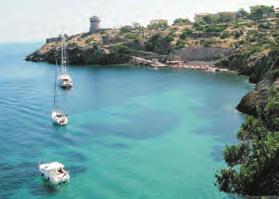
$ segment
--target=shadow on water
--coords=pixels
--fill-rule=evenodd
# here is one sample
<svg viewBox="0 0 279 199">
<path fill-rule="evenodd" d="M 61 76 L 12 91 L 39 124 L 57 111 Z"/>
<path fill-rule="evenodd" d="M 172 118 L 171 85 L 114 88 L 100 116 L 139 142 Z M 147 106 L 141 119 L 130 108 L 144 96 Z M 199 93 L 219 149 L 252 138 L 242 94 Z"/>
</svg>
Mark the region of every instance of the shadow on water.
<svg viewBox="0 0 279 199">
<path fill-rule="evenodd" d="M 56 153 L 61 155 L 66 158 L 65 159 L 65 160 L 71 162 L 69 161 L 76 162 L 85 162 L 87 160 L 86 156 L 80 153 L 73 151 L 59 151 L 59 149 Z"/>
<path fill-rule="evenodd" d="M 42 176 L 39 181 L 38 177 L 33 183 L 30 183 L 28 187 L 29 191 L 32 195 L 41 196 L 49 196 L 54 195 L 67 189 L 68 183 L 65 183 L 56 185 L 52 184 L 44 179 Z"/>
<path fill-rule="evenodd" d="M 110 144 L 102 143 L 102 145 L 109 148 L 120 149 L 128 149 L 128 145 L 121 143 L 112 143 Z"/>
<path fill-rule="evenodd" d="M 217 145 L 213 146 L 210 152 L 210 154 L 214 161 L 219 162 L 219 161 L 223 161 L 223 155 L 224 145 Z"/>
<path fill-rule="evenodd" d="M 75 165 L 71 165 L 69 168 L 69 170 L 72 178 L 73 177 L 74 177 L 82 173 L 86 172 L 86 170 L 87 170 L 85 166 L 82 165 L 82 163 L 76 163 Z"/>
<path fill-rule="evenodd" d="M 196 128 L 193 132 L 197 134 L 202 135 L 203 134 L 212 136 L 219 144 L 212 146 L 210 154 L 214 161 L 223 161 L 223 152 L 225 145 L 229 145 L 237 141 L 235 135 L 239 128 L 238 126 L 240 126 L 242 121 L 242 116 L 238 113 L 223 113 L 222 117 L 215 117 L 214 114 L 210 116 L 210 115 L 205 117 L 203 114 L 200 114 L 200 119 L 203 120 L 207 121 L 211 121 L 210 123 L 200 127 Z"/>
<path fill-rule="evenodd" d="M 223 161 L 223 151 L 225 146 L 236 142 L 236 137 L 235 135 L 243 121 L 243 115 L 236 110 L 235 107 L 241 99 L 253 86 L 246 84 L 243 88 L 243 82 L 247 78 L 236 76 L 231 76 L 227 75 L 221 76 L 216 76 L 218 80 L 211 85 L 206 85 L 207 89 L 203 89 L 203 93 L 199 94 L 199 96 L 202 100 L 202 104 L 196 107 L 192 107 L 192 109 L 198 116 L 200 121 L 206 121 L 203 125 L 196 128 L 193 132 L 200 135 L 204 134 L 212 136 L 219 144 L 213 145 L 210 154 L 215 161 Z"/>
<path fill-rule="evenodd" d="M 97 123 L 93 124 L 85 124 L 81 127 L 96 132 L 95 137 L 101 136 L 112 135 L 122 137 L 126 137 L 132 139 L 139 140 L 153 138 L 169 132 L 179 123 L 179 118 L 173 114 L 169 112 L 159 111 L 143 111 L 137 114 L 124 115 L 119 115 L 119 117 L 125 118 L 125 122 L 114 123 L 110 123 L 102 125 Z M 112 145 L 112 147 L 122 148 L 126 146 L 115 144 L 117 145 Z"/>
<path fill-rule="evenodd" d="M 32 181 L 37 175 L 36 166 L 31 163 L 27 162 L 25 162 L 17 164 L 7 164 L 7 162 L 1 162 L 0 160 L 0 180 L 1 178 L 0 185 L 0 198 L 3 199 L 7 199 L 11 197 L 15 192 L 18 189 Z"/>
</svg>

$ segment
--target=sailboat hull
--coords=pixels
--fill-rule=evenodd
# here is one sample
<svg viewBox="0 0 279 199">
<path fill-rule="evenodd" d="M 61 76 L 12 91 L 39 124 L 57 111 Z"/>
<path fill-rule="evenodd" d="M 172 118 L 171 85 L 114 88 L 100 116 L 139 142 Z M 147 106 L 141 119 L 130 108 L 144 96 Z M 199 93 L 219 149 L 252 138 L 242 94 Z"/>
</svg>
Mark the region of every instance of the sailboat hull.
<svg viewBox="0 0 279 199">
<path fill-rule="evenodd" d="M 51 114 L 51 116 L 53 123 L 61 126 L 64 126 L 68 124 L 68 119 L 67 115 L 64 114 L 58 111 L 53 111 Z"/>
<path fill-rule="evenodd" d="M 58 85 L 63 88 L 71 88 L 73 86 L 73 82 L 71 78 L 68 74 L 63 74 L 59 76 L 58 79 Z"/>
</svg>

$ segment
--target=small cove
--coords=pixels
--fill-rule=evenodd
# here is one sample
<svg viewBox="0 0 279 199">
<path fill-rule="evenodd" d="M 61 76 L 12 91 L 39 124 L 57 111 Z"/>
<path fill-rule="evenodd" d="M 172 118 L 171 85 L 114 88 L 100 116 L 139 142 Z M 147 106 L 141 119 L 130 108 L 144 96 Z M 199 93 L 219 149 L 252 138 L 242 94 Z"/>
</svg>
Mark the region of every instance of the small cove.
<svg viewBox="0 0 279 199">
<path fill-rule="evenodd" d="M 234 109 L 244 94 L 253 89 L 253 85 L 249 84 L 246 77 L 223 73 L 214 74 L 195 71 L 165 69 L 156 71 L 144 68 L 124 66 L 84 67 L 73 66 L 68 69 L 73 76 L 74 84 L 73 90 L 66 92 L 59 90 L 58 102 L 69 114 L 69 125 L 61 128 L 53 126 L 50 119 L 50 113 L 52 106 L 54 65 L 26 62 L 21 58 L 38 47 L 38 44 L 0 44 L 0 109 L 2 113 L 0 117 L 0 198 L 8 199 L 27 198 L 112 198 L 116 199 L 127 198 L 177 198 L 222 198 L 228 195 L 219 192 L 213 183 L 215 171 L 223 166 L 222 151 L 225 145 L 235 142 L 235 135 L 243 120 L 243 116 Z M 37 162 L 42 161 L 55 161 L 63 162 L 70 170 L 72 179 L 69 184 L 59 187 L 49 187 L 42 180 L 37 170 Z"/>
</svg>

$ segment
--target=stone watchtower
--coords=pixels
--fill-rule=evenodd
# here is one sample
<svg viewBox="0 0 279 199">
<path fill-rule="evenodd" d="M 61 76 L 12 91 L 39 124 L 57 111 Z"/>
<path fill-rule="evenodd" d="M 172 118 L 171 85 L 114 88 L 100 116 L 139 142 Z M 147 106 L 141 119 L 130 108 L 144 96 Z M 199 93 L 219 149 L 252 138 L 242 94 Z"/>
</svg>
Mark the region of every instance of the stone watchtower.
<svg viewBox="0 0 279 199">
<path fill-rule="evenodd" d="M 92 33 L 96 33 L 98 31 L 100 22 L 101 22 L 100 18 L 96 16 L 94 16 L 90 18 L 90 27 L 89 32 Z"/>
</svg>

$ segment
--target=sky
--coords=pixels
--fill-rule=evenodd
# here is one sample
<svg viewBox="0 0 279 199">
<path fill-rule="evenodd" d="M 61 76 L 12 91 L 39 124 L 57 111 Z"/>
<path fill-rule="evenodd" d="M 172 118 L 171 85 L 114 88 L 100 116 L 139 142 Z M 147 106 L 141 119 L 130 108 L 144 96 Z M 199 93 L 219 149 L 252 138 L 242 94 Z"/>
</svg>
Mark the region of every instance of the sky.
<svg viewBox="0 0 279 199">
<path fill-rule="evenodd" d="M 273 5 L 279 8 L 279 0 L 0 0 L 0 42 L 20 42 L 43 41 L 47 38 L 56 36 L 63 31 L 69 34 L 75 34 L 88 31 L 89 27 L 89 17 L 96 15 L 101 18 L 101 26 L 105 28 L 108 27 L 119 27 L 124 25 L 128 25 L 134 22 L 138 22 L 144 25 L 148 24 L 150 20 L 158 18 L 168 19 L 170 23 L 176 18 L 186 18 L 193 19 L 195 13 L 206 12 L 231 11 L 235 11 L 241 8 L 249 10 L 249 6 L 260 4 L 269 5 Z"/>
</svg>

